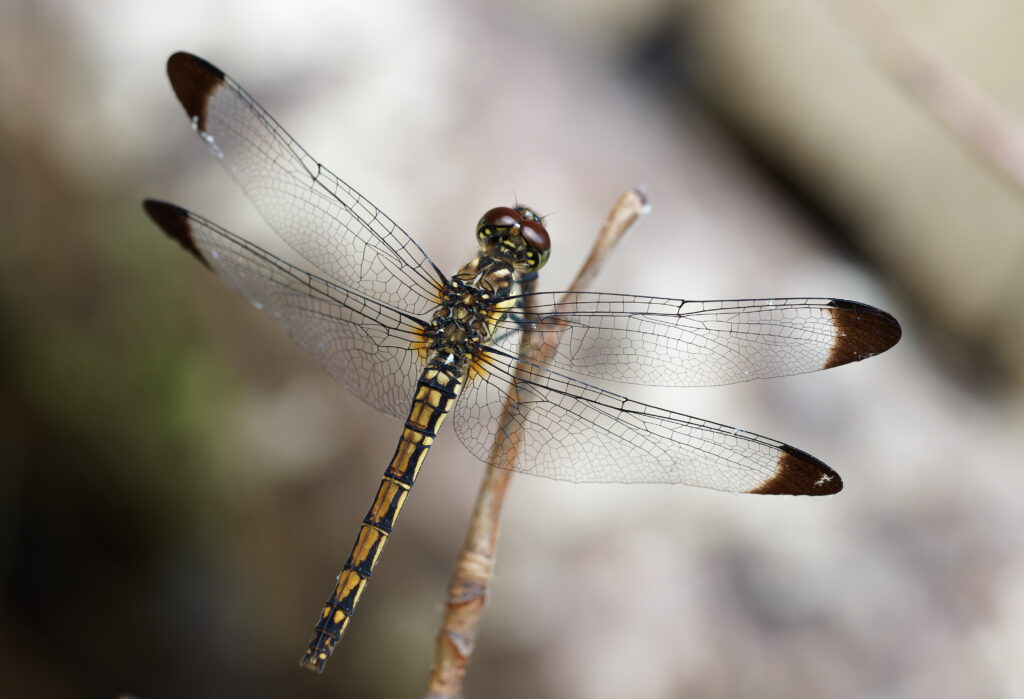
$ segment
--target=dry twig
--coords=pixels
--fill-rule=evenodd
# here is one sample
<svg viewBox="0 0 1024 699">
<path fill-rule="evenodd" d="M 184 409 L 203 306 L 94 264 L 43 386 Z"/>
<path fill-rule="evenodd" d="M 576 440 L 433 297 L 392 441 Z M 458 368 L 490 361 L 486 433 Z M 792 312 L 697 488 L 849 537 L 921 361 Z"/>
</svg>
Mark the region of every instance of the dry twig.
<svg viewBox="0 0 1024 699">
<path fill-rule="evenodd" d="M 475 645 L 478 624 L 482 614 L 488 585 L 494 568 L 500 514 L 506 490 L 513 473 L 510 469 L 517 461 L 521 432 L 514 429 L 504 429 L 510 424 L 513 395 L 506 404 L 502 427 L 492 449 L 489 465 L 480 488 L 468 531 L 448 589 L 448 598 L 444 618 L 437 637 L 434 660 L 427 688 L 427 699 L 453 699 L 460 696 L 464 675 Z M 646 198 L 636 189 L 624 193 L 613 207 L 586 260 L 566 295 L 585 289 L 600 269 L 610 252 L 640 215 L 647 211 Z M 536 363 L 543 363 L 544 346 L 557 341 L 558 333 L 545 333 L 543 338 L 538 338 L 539 333 L 528 331 L 523 333 L 522 347 L 523 355 Z M 535 281 L 531 281 L 525 291 L 532 291 Z"/>
<path fill-rule="evenodd" d="M 1024 193 L 1024 129 L 1019 120 L 1010 115 L 953 67 L 915 42 L 900 29 L 897 21 L 886 9 L 873 0 L 844 0 L 848 13 L 856 22 L 865 45 L 886 71 L 903 85 L 907 92 L 924 106 L 927 112 L 942 123 L 951 133 L 974 151 L 986 165 Z"/>
</svg>

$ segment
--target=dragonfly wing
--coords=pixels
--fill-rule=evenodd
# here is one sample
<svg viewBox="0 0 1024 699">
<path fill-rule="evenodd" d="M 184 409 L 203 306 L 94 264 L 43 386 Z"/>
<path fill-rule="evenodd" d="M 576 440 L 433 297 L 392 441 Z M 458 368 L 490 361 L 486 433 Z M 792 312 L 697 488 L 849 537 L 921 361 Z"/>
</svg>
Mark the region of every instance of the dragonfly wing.
<svg viewBox="0 0 1024 699">
<path fill-rule="evenodd" d="M 826 495 L 841 491 L 842 479 L 826 465 L 802 451 L 766 437 L 637 402 L 497 351 L 485 351 L 478 359 L 475 370 L 456 403 L 454 425 L 461 442 L 478 458 L 497 466 L 544 477 L 575 482 L 656 483 L 684 484 L 726 491 L 778 494 Z M 511 401 L 512 409 L 507 419 L 503 419 L 505 405 Z"/>
<path fill-rule="evenodd" d="M 324 274 L 337 280 L 342 286 L 411 314 L 426 314 L 437 302 L 437 289 L 445 283 L 445 277 L 416 242 L 385 214 L 307 153 L 245 90 L 216 67 L 189 53 L 175 53 L 168 61 L 168 74 L 174 90 L 202 139 L 242 188 L 267 222 L 292 248 Z"/>
<path fill-rule="evenodd" d="M 151 218 L 169 235 L 177 240 L 233 288 L 241 292 L 257 307 L 265 311 L 338 382 L 376 409 L 403 419 L 408 411 L 410 385 L 414 386 L 422 367 L 420 356 L 423 321 L 294 266 L 205 219 L 173 204 L 148 200 L 143 205 Z"/>
<path fill-rule="evenodd" d="M 562 293 L 542 293 L 523 296 L 527 309 L 505 319 L 494 343 L 502 350 L 516 355 L 520 336 L 513 326 L 531 325 L 546 332 L 552 348 L 548 365 L 560 370 L 619 382 L 671 386 L 711 386 L 811 372 L 860 360 L 886 351 L 900 339 L 901 327 L 890 314 L 867 305 L 838 299 L 795 298 L 744 300 L 696 301 L 585 292 L 571 294 L 561 303 Z"/>
</svg>

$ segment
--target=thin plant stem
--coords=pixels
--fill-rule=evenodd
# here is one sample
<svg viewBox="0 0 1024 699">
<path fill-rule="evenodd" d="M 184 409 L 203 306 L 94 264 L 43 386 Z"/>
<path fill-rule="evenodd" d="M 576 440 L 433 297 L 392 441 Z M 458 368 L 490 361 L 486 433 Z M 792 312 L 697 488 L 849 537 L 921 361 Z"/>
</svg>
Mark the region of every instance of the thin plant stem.
<svg viewBox="0 0 1024 699">
<path fill-rule="evenodd" d="M 910 38 L 887 9 L 874 0 L 842 0 L 848 16 L 852 19 L 864 46 L 888 75 L 902 85 L 906 92 L 955 137 L 968 147 L 984 164 L 1011 184 L 1020 194 L 1024 194 L 1024 126 L 951 65 Z"/>
<path fill-rule="evenodd" d="M 484 607 L 487 590 L 495 564 L 500 515 L 505 495 L 519 454 L 522 432 L 511 425 L 516 392 L 513 388 L 507 401 L 463 545 L 450 582 L 444 618 L 436 640 L 435 655 L 425 697 L 429 699 L 454 699 L 461 696 L 463 679 L 476 642 L 478 626 Z M 578 273 L 566 296 L 585 289 L 603 265 L 608 255 L 636 220 L 648 210 L 646 198 L 639 190 L 633 189 L 622 195 L 612 208 L 593 245 L 590 254 Z M 560 333 L 541 333 L 527 329 L 522 333 L 521 356 L 542 365 L 542 357 L 558 340 Z M 524 293 L 534 291 L 536 280 L 524 283 Z"/>
</svg>

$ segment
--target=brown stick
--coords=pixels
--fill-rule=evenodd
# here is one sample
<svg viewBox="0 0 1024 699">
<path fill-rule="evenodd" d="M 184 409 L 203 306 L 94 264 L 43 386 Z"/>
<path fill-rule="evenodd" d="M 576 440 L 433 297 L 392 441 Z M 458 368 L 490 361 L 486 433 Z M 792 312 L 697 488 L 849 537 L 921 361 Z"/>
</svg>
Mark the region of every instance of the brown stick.
<svg viewBox="0 0 1024 699">
<path fill-rule="evenodd" d="M 514 393 L 506 403 L 502 425 L 493 446 L 484 478 L 480 488 L 468 531 L 448 589 L 448 598 L 444 618 L 436 640 L 435 656 L 425 695 L 429 699 L 454 699 L 460 696 L 466 669 L 475 646 L 477 631 L 495 561 L 500 514 L 505 494 L 517 460 L 522 432 L 509 427 Z M 600 270 L 610 252 L 636 220 L 648 210 L 644 194 L 635 189 L 624 193 L 612 208 L 586 260 L 566 295 L 583 290 Z M 528 330 L 523 333 L 521 348 L 523 356 L 540 363 L 532 332 Z M 532 291 L 536 281 L 530 281 L 524 291 Z"/>
<path fill-rule="evenodd" d="M 855 21 L 866 47 L 888 73 L 902 84 L 908 93 L 922 104 L 926 110 L 977 155 L 984 164 L 1003 177 L 1019 190 L 1024 192 L 1024 127 L 953 67 L 915 42 L 900 29 L 898 23 L 887 10 L 873 0 L 844 0 L 848 13 Z"/>
</svg>

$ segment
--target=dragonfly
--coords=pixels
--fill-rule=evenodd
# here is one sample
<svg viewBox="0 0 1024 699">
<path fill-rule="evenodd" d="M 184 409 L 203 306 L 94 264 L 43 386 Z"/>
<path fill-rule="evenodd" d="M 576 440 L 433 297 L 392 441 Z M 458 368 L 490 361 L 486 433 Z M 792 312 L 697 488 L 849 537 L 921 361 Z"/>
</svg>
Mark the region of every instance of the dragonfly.
<svg viewBox="0 0 1024 699">
<path fill-rule="evenodd" d="M 523 204 L 490 208 L 475 225 L 476 255 L 452 275 L 445 274 L 414 239 L 377 207 L 315 159 L 231 77 L 200 57 L 179 51 L 167 60 L 169 80 L 196 133 L 298 259 L 290 262 L 188 210 L 166 202 L 146 200 L 143 207 L 154 222 L 220 278 L 266 312 L 339 383 L 378 411 L 405 420 L 396 447 L 351 551 L 318 618 L 300 665 L 321 672 L 345 631 L 443 421 L 450 413 L 457 438 L 477 459 L 516 471 L 571 482 L 684 484 L 726 491 L 764 494 L 831 495 L 843 489 L 840 476 L 820 460 L 784 442 L 630 399 L 595 385 L 592 380 L 663 386 L 711 386 L 811 372 L 862 360 L 890 349 L 901 337 L 901 327 L 890 314 L 866 304 L 833 298 L 786 298 L 701 301 L 594 292 L 558 293 L 536 291 L 537 272 L 550 257 L 551 241 L 543 216 Z M 540 331 L 557 336 L 541 360 L 525 350 L 528 335 Z"/>
</svg>

